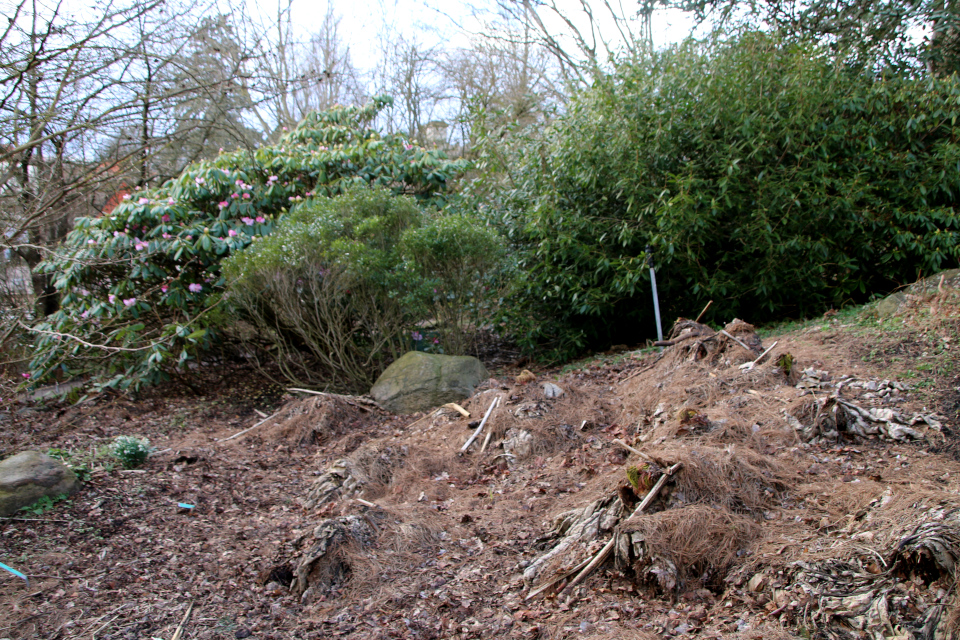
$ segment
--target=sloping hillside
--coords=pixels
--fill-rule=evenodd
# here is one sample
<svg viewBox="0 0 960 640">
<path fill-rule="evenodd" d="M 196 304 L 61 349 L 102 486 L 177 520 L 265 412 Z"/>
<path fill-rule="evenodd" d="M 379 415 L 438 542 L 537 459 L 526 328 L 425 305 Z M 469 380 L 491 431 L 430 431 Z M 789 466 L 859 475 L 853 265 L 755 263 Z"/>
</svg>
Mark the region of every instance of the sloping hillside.
<svg viewBox="0 0 960 640">
<path fill-rule="evenodd" d="M 952 352 L 958 347 L 958 299 L 946 293 L 908 297 L 901 313 L 881 322 L 868 310 L 836 314 L 768 336 L 737 320 L 720 332 L 690 321 L 678 322 L 665 348 L 599 357 L 520 385 L 506 368 L 462 404 L 470 418 L 450 409 L 400 418 L 383 412 L 364 399 L 329 395 L 290 397 L 229 366 L 205 368 L 206 397 L 160 388 L 137 400 L 104 398 L 74 406 L 5 405 L 0 453 L 54 448 L 91 471 L 82 492 L 46 511 L 0 521 L 0 560 L 30 577 L 0 576 L 0 638 L 171 638 L 183 620 L 182 638 L 243 638 L 664 637 L 950 637 L 954 625 L 955 561 L 960 555 L 960 465 L 957 461 L 958 385 Z M 119 434 L 146 436 L 161 450 L 137 471 L 112 469 L 95 450 Z M 500 399 L 478 439 L 464 454 L 460 450 L 496 397 Z"/>
</svg>

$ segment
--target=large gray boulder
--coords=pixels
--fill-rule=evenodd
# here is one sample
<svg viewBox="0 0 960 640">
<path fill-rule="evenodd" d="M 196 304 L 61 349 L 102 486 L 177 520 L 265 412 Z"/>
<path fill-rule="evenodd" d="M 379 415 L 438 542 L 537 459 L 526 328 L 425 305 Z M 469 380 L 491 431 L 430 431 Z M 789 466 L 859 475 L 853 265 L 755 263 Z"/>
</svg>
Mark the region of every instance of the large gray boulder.
<svg viewBox="0 0 960 640">
<path fill-rule="evenodd" d="M 44 454 L 34 451 L 26 451 L 0 461 L 0 515 L 7 516 L 14 514 L 20 507 L 28 506 L 45 496 L 53 497 L 63 494 L 71 494 L 78 490 L 78 481 L 74 473 L 60 462 Z"/>
<path fill-rule="evenodd" d="M 393 413 L 404 414 L 425 411 L 450 402 L 458 402 L 470 396 L 478 385 L 489 378 L 489 374 L 481 362 L 474 357 L 437 355 L 414 351 L 407 353 L 389 366 L 378 379 L 370 391 L 373 398 L 385 408 Z"/>
<path fill-rule="evenodd" d="M 896 292 L 888 296 L 878 303 L 876 310 L 879 318 L 888 318 L 896 315 L 907 300 L 907 295 L 920 295 L 936 293 L 942 281 L 943 289 L 960 289 L 960 269 L 952 269 L 943 271 L 919 280 L 908 286 L 902 291 Z"/>
</svg>

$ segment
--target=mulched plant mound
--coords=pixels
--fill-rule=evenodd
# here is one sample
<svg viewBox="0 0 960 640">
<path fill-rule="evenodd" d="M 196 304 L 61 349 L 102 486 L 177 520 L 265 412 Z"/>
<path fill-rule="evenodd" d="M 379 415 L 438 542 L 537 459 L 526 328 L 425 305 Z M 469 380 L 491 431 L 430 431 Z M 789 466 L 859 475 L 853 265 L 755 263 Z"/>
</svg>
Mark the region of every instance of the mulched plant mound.
<svg viewBox="0 0 960 640">
<path fill-rule="evenodd" d="M 760 337 L 746 322 L 729 323 L 723 332 L 688 321 L 679 322 L 662 351 L 622 353 L 609 362 L 519 377 L 522 361 L 506 366 L 461 404 L 469 418 L 450 407 L 411 416 L 388 415 L 363 398 L 288 394 L 237 363 L 202 367 L 190 384 L 172 383 L 135 397 L 101 396 L 74 406 L 6 402 L 0 411 L 0 456 L 26 449 L 55 450 L 86 477 L 82 490 L 67 500 L 0 521 L 0 561 L 31 578 L 0 575 L 0 638 L 172 638 L 179 628 L 182 638 L 565 638 L 669 637 L 762 638 L 952 637 L 956 615 L 954 561 L 960 557 L 960 466 L 950 452 L 958 426 L 945 401 L 949 374 L 931 354 L 956 339 L 957 302 L 943 295 L 909 304 L 895 326 L 828 319 L 785 335 Z M 120 434 L 147 437 L 158 451 L 139 469 L 123 470 L 100 451 Z M 497 397 L 485 429 L 465 453 L 460 450 Z M 572 577 L 597 556 L 602 559 L 576 582 Z M 897 350 L 895 342 L 921 345 Z"/>
</svg>

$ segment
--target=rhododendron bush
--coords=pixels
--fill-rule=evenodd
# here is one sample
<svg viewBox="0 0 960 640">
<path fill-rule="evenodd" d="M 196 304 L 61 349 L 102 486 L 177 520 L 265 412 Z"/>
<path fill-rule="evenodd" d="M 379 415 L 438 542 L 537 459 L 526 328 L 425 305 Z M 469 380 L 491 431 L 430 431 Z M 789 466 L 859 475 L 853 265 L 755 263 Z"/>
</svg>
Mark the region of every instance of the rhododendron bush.
<svg viewBox="0 0 960 640">
<path fill-rule="evenodd" d="M 448 179 L 462 171 L 462 162 L 446 160 L 441 153 L 411 146 L 398 136 L 380 134 L 370 125 L 379 111 L 390 104 L 390 98 L 379 98 L 364 107 L 343 107 L 310 115 L 276 144 L 251 151 L 222 153 L 215 159 L 190 166 L 178 177 L 157 188 L 137 191 L 103 217 L 78 219 L 66 242 L 39 268 L 55 274 L 62 309 L 33 326 L 34 354 L 31 366 L 32 379 L 41 380 L 61 371 L 66 375 L 93 373 L 107 385 L 124 388 L 162 380 L 218 341 L 228 320 L 223 299 L 222 260 L 272 232 L 280 220 L 301 202 L 333 196 L 356 184 L 381 185 L 396 194 L 407 194 L 434 207 L 442 205 Z"/>
</svg>

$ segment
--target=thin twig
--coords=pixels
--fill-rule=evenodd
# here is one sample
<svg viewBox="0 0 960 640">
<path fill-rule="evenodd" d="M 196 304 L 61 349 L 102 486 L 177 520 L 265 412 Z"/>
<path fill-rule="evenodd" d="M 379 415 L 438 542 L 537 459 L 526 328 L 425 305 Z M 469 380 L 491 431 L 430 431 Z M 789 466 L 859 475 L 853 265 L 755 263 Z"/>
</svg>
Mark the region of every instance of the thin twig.
<svg viewBox="0 0 960 640">
<path fill-rule="evenodd" d="M 773 344 L 757 357 L 754 361 L 740 365 L 740 370 L 750 370 L 754 368 L 758 362 L 764 358 L 771 351 L 777 346 L 778 342 L 776 340 Z"/>
<path fill-rule="evenodd" d="M 409 429 L 418 424 L 429 418 L 434 417 L 439 414 L 440 410 L 441 409 L 437 409 L 433 411 L 418 419 L 409 425 L 406 426 L 405 429 Z"/>
<path fill-rule="evenodd" d="M 372 408 L 363 405 L 372 405 L 377 408 L 383 410 L 383 408 L 375 401 L 357 396 L 351 396 L 327 392 L 322 392 L 300 388 L 288 388 L 287 391 L 297 392 L 320 396 L 324 396 L 342 400 L 367 412 L 372 412 Z"/>
<path fill-rule="evenodd" d="M 736 342 L 741 346 L 747 350 L 753 352 L 751 348 L 743 342 L 723 329 L 718 332 L 720 333 Z"/>
<path fill-rule="evenodd" d="M 699 323 L 700 320 L 712 304 L 713 300 L 710 300 L 696 318 L 694 322 Z"/>
<path fill-rule="evenodd" d="M 35 522 L 67 523 L 71 523 L 75 521 L 70 520 L 58 519 L 44 519 L 30 518 L 8 517 L 0 517 L 0 520 L 18 521 Z"/>
<path fill-rule="evenodd" d="M 274 417 L 280 413 L 279 411 L 266 418 L 257 423 L 251 427 L 244 430 L 226 438 L 219 441 L 224 442 L 239 437 L 260 426 L 267 422 Z"/>
<path fill-rule="evenodd" d="M 656 461 L 648 455 L 637 449 L 633 447 L 628 445 L 620 439 L 614 439 L 613 442 L 619 445 L 629 451 L 651 462 L 657 463 Z"/>
<path fill-rule="evenodd" d="M 465 452 L 482 431 L 487 421 L 495 408 L 498 404 L 502 396 L 499 395 L 494 398 L 489 407 L 480 424 L 461 449 L 460 453 Z"/>
<path fill-rule="evenodd" d="M 484 453 L 487 448 L 492 437 L 493 431 L 488 431 L 485 438 L 480 451 L 481 454 Z"/>
<path fill-rule="evenodd" d="M 192 612 L 194 604 L 195 603 L 191 602 L 182 620 L 171 639 L 172 640 L 180 640 L 185 626 Z"/>
</svg>

